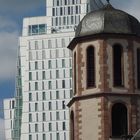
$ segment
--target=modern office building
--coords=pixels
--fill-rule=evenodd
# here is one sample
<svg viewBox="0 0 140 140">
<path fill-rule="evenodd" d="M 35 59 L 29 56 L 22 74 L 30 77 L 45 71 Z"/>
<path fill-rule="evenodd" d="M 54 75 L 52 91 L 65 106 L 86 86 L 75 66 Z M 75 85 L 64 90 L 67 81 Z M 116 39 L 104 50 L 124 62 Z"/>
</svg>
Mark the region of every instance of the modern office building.
<svg viewBox="0 0 140 140">
<path fill-rule="evenodd" d="M 84 16 L 90 9 L 88 0 L 46 0 L 46 16 L 42 17 L 36 17 L 26 18 L 23 20 L 23 24 L 22 35 L 19 39 L 19 45 L 17 66 L 16 89 L 15 101 L 14 116 L 14 120 L 12 132 L 12 140 L 65 140 L 69 140 L 69 110 L 66 106 L 70 99 L 72 95 L 72 67 L 71 54 L 67 47 L 70 42 L 73 38 L 75 34 L 74 30 Z"/>
<path fill-rule="evenodd" d="M 5 106 L 4 110 L 5 108 L 4 112 L 5 124 L 5 132 L 6 140 L 12 140 L 12 131 L 10 130 L 13 130 L 13 126 L 14 114 L 15 100 L 16 99 L 12 98 L 10 99 L 5 99 L 4 102 L 4 108 Z"/>
</svg>

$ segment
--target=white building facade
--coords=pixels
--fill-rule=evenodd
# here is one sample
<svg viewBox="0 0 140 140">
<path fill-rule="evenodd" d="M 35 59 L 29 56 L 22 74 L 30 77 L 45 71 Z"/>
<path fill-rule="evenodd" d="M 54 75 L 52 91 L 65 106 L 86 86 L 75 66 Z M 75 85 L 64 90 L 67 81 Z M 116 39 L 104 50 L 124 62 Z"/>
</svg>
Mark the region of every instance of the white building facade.
<svg viewBox="0 0 140 140">
<path fill-rule="evenodd" d="M 4 108 L 5 106 L 4 110 L 5 108 L 4 112 L 5 124 L 5 132 L 6 140 L 12 140 L 12 131 L 10 130 L 13 130 L 13 126 L 14 114 L 15 103 L 15 99 L 13 98 L 9 98 L 11 99 L 5 99 L 4 102 Z"/>
<path fill-rule="evenodd" d="M 66 106 L 72 96 L 72 67 L 71 52 L 67 48 L 68 45 L 73 38 L 75 34 L 74 30 L 80 21 L 83 17 L 89 10 L 89 2 L 86 0 L 46 0 L 46 16 L 42 17 L 37 17 L 25 18 L 23 22 L 23 26 L 22 35 L 19 39 L 19 45 L 17 67 L 16 93 L 15 97 L 14 118 L 13 129 L 11 129 L 12 133 L 12 140 L 69 140 L 69 111 L 67 106 Z M 4 105 L 4 110 L 6 107 Z"/>
</svg>

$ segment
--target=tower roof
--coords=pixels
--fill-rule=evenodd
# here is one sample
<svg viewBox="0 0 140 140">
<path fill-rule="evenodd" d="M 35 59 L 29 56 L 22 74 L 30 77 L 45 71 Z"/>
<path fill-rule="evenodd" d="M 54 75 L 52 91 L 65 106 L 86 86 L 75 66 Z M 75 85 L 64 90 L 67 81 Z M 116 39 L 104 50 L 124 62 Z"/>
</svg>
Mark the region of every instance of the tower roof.
<svg viewBox="0 0 140 140">
<path fill-rule="evenodd" d="M 86 15 L 79 24 L 76 30 L 76 32 L 75 37 L 79 37 L 96 34 L 105 33 L 122 34 L 129 34 L 136 35 L 140 36 L 140 24 L 138 20 L 136 18 L 129 14 L 123 11 L 113 8 L 112 5 L 108 4 L 103 8 L 95 11 L 93 11 L 91 12 Z"/>
</svg>

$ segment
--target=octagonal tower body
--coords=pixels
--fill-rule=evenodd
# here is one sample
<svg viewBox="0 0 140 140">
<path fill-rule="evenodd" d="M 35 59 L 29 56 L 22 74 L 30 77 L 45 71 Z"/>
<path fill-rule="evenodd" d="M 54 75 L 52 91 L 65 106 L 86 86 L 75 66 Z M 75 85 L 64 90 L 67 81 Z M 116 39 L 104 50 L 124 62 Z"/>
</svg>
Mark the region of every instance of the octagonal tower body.
<svg viewBox="0 0 140 140">
<path fill-rule="evenodd" d="M 97 11 L 94 11 L 86 15 L 80 23 L 77 28 L 75 37 L 69 45 L 68 48 L 72 50 L 73 56 L 73 88 L 74 96 L 71 100 L 68 105 L 70 108 L 70 114 L 71 140 L 120 140 L 122 136 L 126 135 L 133 135 L 140 127 L 140 24 L 138 20 L 132 16 L 122 11 L 118 10 L 114 8 L 109 4 L 104 7 L 104 8 Z"/>
</svg>

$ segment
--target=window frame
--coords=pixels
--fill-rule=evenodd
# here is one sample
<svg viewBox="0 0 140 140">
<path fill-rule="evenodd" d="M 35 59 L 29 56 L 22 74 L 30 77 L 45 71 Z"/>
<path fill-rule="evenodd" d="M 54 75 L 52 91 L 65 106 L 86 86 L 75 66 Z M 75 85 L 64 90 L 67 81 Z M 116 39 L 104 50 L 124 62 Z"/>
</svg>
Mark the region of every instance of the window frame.
<svg viewBox="0 0 140 140">
<path fill-rule="evenodd" d="M 88 89 L 97 87 L 96 86 L 96 62 L 95 57 L 96 59 L 95 54 L 95 47 L 93 45 L 89 45 L 86 49 L 86 88 Z M 92 71 L 95 73 L 93 74 L 94 76 L 92 80 L 93 80 L 93 84 L 92 82 L 93 85 L 89 85 L 88 81 L 89 83 L 88 78 L 88 77 L 92 77 L 90 75 L 88 76 L 89 72 L 88 68 L 89 70 L 88 65 L 88 58 L 90 60 L 88 57 L 89 53 L 88 55 L 88 49 L 91 49 L 89 48 L 93 48 L 93 64 L 94 66 Z M 91 52 L 90 50 L 89 52 Z"/>
</svg>

